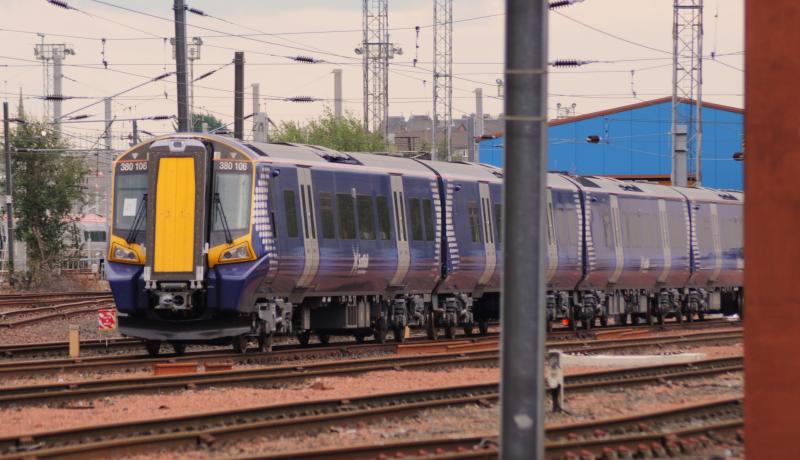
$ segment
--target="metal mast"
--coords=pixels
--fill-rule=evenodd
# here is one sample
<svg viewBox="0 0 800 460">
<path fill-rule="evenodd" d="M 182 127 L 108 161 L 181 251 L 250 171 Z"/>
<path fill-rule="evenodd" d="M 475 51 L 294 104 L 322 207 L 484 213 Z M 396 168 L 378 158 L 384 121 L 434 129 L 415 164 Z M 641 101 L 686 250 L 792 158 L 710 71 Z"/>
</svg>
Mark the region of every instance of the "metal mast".
<svg viewBox="0 0 800 460">
<path fill-rule="evenodd" d="M 452 0 L 434 0 L 433 23 L 433 106 L 431 159 L 437 159 L 439 140 L 437 134 L 438 129 L 443 129 L 445 155 L 447 162 L 451 160 L 452 150 L 451 139 L 452 117 L 452 9 L 453 5 Z"/>
<path fill-rule="evenodd" d="M 363 41 L 360 47 L 354 51 L 363 56 L 363 79 L 364 129 L 368 131 L 379 132 L 384 138 L 388 138 L 388 62 L 397 54 L 402 54 L 402 50 L 389 42 L 388 25 L 388 0 L 363 0 Z"/>
<path fill-rule="evenodd" d="M 672 109 L 672 181 L 674 185 L 686 186 L 689 176 L 694 177 L 696 186 L 701 184 L 702 116 L 702 50 L 703 28 L 703 0 L 674 0 L 673 43 L 673 86 Z M 694 101 L 694 105 L 689 104 L 688 101 Z"/>
<path fill-rule="evenodd" d="M 59 122 L 62 114 L 62 81 L 63 77 L 62 64 L 63 60 L 69 55 L 74 55 L 75 51 L 72 45 L 62 44 L 45 44 L 42 37 L 42 42 L 35 45 L 34 52 L 37 59 L 42 61 L 45 69 L 44 94 L 44 108 L 43 119 L 47 121 L 50 117 L 49 103 L 51 102 L 53 107 L 52 115 L 56 124 L 54 129 L 59 130 L 60 126 Z M 51 61 L 53 65 L 52 88 L 49 83 L 49 69 Z"/>
</svg>

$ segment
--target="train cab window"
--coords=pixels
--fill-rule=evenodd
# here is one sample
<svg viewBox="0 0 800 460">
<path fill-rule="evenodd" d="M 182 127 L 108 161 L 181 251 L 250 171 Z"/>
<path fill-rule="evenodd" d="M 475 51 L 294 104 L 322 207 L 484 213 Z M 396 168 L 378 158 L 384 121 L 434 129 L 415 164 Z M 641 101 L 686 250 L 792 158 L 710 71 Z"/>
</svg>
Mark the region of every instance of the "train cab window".
<svg viewBox="0 0 800 460">
<path fill-rule="evenodd" d="M 497 243 L 502 245 L 502 204 L 494 204 L 495 210 L 495 227 L 497 234 Z"/>
<path fill-rule="evenodd" d="M 391 225 L 390 221 L 387 196 L 377 196 L 376 201 L 378 220 L 378 233 L 381 240 L 391 240 Z"/>
<path fill-rule="evenodd" d="M 113 231 L 115 235 L 125 238 L 130 233 L 134 233 L 135 242 L 145 242 L 146 224 L 147 182 L 148 181 L 147 162 L 143 161 L 135 162 L 119 162 L 115 171 L 114 193 Z M 138 215 L 137 231 L 131 232 Z"/>
<path fill-rule="evenodd" d="M 320 210 L 322 223 L 322 235 L 324 239 L 335 239 L 335 230 L 333 206 L 333 200 L 332 193 L 326 192 L 321 192 L 319 195 Z"/>
<path fill-rule="evenodd" d="M 480 223 L 480 219 L 477 204 L 477 202 L 468 202 L 468 214 L 471 233 L 472 242 L 477 243 L 481 242 Z"/>
<path fill-rule="evenodd" d="M 409 198 L 409 209 L 411 224 L 412 235 L 412 239 L 416 241 L 423 241 L 423 230 L 421 218 L 421 211 L 420 200 L 416 198 Z"/>
<path fill-rule="evenodd" d="M 356 199 L 357 203 L 359 230 L 359 238 L 363 240 L 373 240 L 376 238 L 374 221 L 373 202 L 372 196 L 368 195 L 357 195 Z"/>
<path fill-rule="evenodd" d="M 299 236 L 298 228 L 297 213 L 295 191 L 291 190 L 284 190 L 284 201 L 286 221 L 287 235 L 288 237 L 295 238 Z"/>
<path fill-rule="evenodd" d="M 337 202 L 337 206 L 339 217 L 339 234 L 342 239 L 356 239 L 356 233 L 354 205 L 352 196 L 348 194 L 336 194 Z"/>
<path fill-rule="evenodd" d="M 425 236 L 426 241 L 434 241 L 435 237 L 434 226 L 434 220 L 432 201 L 429 199 L 423 199 L 422 202 L 422 208 L 424 220 Z"/>
</svg>

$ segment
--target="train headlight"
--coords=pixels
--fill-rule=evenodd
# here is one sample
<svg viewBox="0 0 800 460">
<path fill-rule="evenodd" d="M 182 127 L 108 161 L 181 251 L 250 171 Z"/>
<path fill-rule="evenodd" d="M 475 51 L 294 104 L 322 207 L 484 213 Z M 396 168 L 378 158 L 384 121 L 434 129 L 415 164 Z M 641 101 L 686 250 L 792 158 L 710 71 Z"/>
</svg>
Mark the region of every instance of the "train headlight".
<svg viewBox="0 0 800 460">
<path fill-rule="evenodd" d="M 248 246 L 248 243 L 245 242 L 230 248 L 222 252 L 219 258 L 218 263 L 228 263 L 239 262 L 249 260 L 253 258 Z"/>
<path fill-rule="evenodd" d="M 113 261 L 127 263 L 141 263 L 138 254 L 133 250 L 113 243 L 111 253 L 111 260 Z"/>
</svg>

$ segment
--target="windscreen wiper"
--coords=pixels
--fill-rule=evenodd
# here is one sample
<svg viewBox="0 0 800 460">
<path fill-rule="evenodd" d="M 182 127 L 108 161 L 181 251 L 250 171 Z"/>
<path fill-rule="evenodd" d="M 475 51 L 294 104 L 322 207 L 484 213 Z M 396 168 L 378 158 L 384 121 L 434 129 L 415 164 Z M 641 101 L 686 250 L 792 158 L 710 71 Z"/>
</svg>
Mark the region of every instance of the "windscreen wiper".
<svg viewBox="0 0 800 460">
<path fill-rule="evenodd" d="M 227 244 L 232 244 L 233 240 L 224 211 L 218 192 L 214 192 L 214 203 L 220 213 L 221 221 Z"/>
<path fill-rule="evenodd" d="M 128 233 L 126 237 L 126 242 L 129 244 L 135 242 L 136 237 L 138 234 L 140 223 L 144 220 L 143 217 L 146 211 L 147 195 L 146 193 L 142 195 L 142 200 L 139 205 L 135 214 L 133 224 Z"/>
</svg>

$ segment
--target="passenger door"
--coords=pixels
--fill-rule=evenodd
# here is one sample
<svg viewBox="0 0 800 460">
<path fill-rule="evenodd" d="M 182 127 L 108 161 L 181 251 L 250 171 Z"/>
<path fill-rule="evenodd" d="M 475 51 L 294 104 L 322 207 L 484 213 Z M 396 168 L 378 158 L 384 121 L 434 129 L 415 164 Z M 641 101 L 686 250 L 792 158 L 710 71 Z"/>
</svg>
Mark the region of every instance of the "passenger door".
<svg viewBox="0 0 800 460">
<path fill-rule="evenodd" d="M 391 199 L 394 211 L 395 232 L 397 252 L 397 267 L 390 283 L 391 286 L 399 286 L 403 285 L 410 266 L 410 257 L 406 221 L 405 201 L 402 176 L 398 175 L 391 175 Z"/>
<path fill-rule="evenodd" d="M 492 216 L 492 212 L 491 197 L 488 183 L 481 182 L 478 184 L 479 188 L 480 209 L 484 236 L 484 245 L 485 259 L 483 271 L 478 281 L 478 286 L 484 286 L 488 284 L 497 267 L 497 256 L 495 243 L 494 220 Z"/>
<path fill-rule="evenodd" d="M 311 170 L 307 167 L 298 167 L 297 171 L 298 177 L 300 209 L 300 220 L 302 228 L 301 234 L 304 244 L 304 267 L 296 285 L 297 288 L 310 288 L 319 268 L 319 245 L 315 217 L 316 215 L 314 203 L 314 196 L 311 178 Z"/>
</svg>

